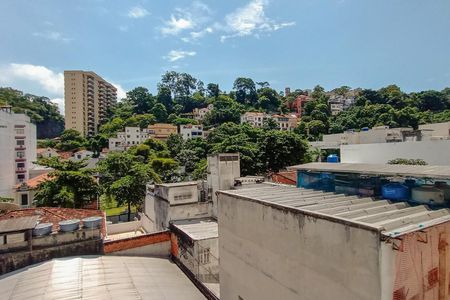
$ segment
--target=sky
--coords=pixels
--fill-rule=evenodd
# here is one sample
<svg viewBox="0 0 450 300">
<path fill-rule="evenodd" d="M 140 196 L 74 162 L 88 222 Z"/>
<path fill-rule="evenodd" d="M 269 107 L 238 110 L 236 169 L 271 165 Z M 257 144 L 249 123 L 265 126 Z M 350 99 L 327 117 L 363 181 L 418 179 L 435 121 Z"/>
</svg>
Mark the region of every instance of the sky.
<svg viewBox="0 0 450 300">
<path fill-rule="evenodd" d="M 391 84 L 397 84 L 406 92 L 434 89 L 440 90 L 450 85 L 450 0 L 286 0 L 206 0 L 196 1 L 174 0 L 157 1 L 93 0 L 0 0 L 0 86 L 9 86 L 31 93 L 48 97 L 63 108 L 63 70 L 92 70 L 118 87 L 120 97 L 134 87 L 143 86 L 156 93 L 156 85 L 165 71 L 187 72 L 206 83 L 218 83 L 222 90 L 229 91 L 237 77 L 249 77 L 257 81 L 266 81 L 279 92 L 286 87 L 305 89 L 320 84 L 328 90 L 344 85 L 376 89 Z"/>
</svg>

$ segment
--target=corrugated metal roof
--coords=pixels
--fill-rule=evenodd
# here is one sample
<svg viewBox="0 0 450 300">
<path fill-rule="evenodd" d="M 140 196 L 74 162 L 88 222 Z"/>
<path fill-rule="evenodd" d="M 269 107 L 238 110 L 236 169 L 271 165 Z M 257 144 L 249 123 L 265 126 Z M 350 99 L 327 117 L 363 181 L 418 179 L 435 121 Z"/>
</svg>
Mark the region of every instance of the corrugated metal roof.
<svg viewBox="0 0 450 300">
<path fill-rule="evenodd" d="M 392 237 L 401 235 L 408 232 L 421 230 L 432 225 L 450 221 L 450 209 L 430 210 L 427 206 L 423 205 L 412 207 L 407 202 L 391 202 L 387 200 L 378 200 L 371 198 L 359 198 L 356 196 L 347 196 L 343 194 L 328 193 L 321 191 L 292 187 L 284 185 L 270 184 L 259 184 L 247 189 L 243 189 L 224 191 L 219 191 L 219 193 L 241 198 L 252 200 L 279 207 L 287 207 L 304 214 L 312 214 L 318 217 L 322 217 L 339 222 L 344 222 L 349 225 L 360 226 L 381 232 L 383 235 Z"/>
<path fill-rule="evenodd" d="M 0 220 L 0 233 L 6 233 L 11 232 L 22 231 L 30 229 L 33 229 L 36 225 L 38 220 L 38 216 L 29 216 L 27 217 L 13 218 L 2 220 Z"/>
<path fill-rule="evenodd" d="M 215 220 L 209 219 L 198 219 L 196 220 L 189 220 L 173 221 L 172 225 L 187 235 L 194 240 L 201 240 L 213 238 L 218 238 L 218 224 Z"/>
<path fill-rule="evenodd" d="M 425 177 L 429 178 L 450 179 L 450 166 L 430 166 L 408 165 L 371 164 L 353 163 L 309 163 L 288 167 L 292 169 L 310 171 L 325 172 L 348 173 L 375 175 L 398 176 Z"/>
<path fill-rule="evenodd" d="M 82 256 L 56 259 L 32 266 L 7 274 L 0 276 L 0 283 L 1 299 L 156 299 L 186 299 L 191 300 L 206 299 L 195 286 L 178 267 L 167 259 L 160 258 L 107 256 Z"/>
<path fill-rule="evenodd" d="M 170 187 L 187 186 L 193 185 L 197 185 L 199 183 L 196 181 L 190 181 L 186 182 L 182 182 L 170 183 L 165 183 L 155 184 L 155 186 Z"/>
</svg>

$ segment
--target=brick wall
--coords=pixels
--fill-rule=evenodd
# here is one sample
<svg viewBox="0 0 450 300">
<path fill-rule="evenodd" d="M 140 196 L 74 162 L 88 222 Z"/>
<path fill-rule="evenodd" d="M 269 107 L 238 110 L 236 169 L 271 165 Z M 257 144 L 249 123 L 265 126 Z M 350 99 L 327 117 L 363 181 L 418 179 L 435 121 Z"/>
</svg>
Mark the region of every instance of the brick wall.
<svg viewBox="0 0 450 300">
<path fill-rule="evenodd" d="M 104 242 L 104 253 L 106 254 L 124 250 L 136 248 L 168 241 L 170 241 L 170 232 L 168 231 L 153 233 L 119 240 L 111 241 Z"/>
<path fill-rule="evenodd" d="M 282 172 L 276 173 L 272 175 L 272 181 L 278 183 L 292 185 L 296 185 L 297 183 L 297 172 L 295 171 L 288 171 L 286 172 Z"/>
</svg>

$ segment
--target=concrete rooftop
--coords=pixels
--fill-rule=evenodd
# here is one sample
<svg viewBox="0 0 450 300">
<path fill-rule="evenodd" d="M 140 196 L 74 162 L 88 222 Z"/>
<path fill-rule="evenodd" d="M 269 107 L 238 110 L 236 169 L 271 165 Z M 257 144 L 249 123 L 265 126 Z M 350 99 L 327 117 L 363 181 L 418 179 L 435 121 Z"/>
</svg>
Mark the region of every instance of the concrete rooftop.
<svg viewBox="0 0 450 300">
<path fill-rule="evenodd" d="M 247 188 L 225 191 L 219 191 L 219 193 L 262 203 L 281 208 L 289 208 L 295 212 L 325 218 L 333 221 L 345 223 L 351 226 L 359 226 L 378 231 L 385 236 L 392 237 L 419 230 L 438 224 L 450 221 L 450 209 L 429 210 L 427 206 L 423 205 L 411 207 L 407 202 L 391 202 L 387 200 L 378 200 L 368 197 L 364 198 L 314 190 L 298 188 L 285 185 L 271 184 L 258 184 Z"/>
<path fill-rule="evenodd" d="M 347 173 L 362 174 L 382 176 L 395 176 L 418 177 L 446 179 L 450 180 L 450 166 L 410 165 L 371 164 L 360 163 L 318 163 L 310 163 L 288 167 L 291 169 L 318 172 Z"/>
<path fill-rule="evenodd" d="M 173 226 L 188 235 L 191 239 L 196 240 L 200 240 L 214 238 L 218 238 L 218 223 L 214 220 L 208 218 L 206 219 L 183 220 L 177 221 L 173 221 Z"/>
<path fill-rule="evenodd" d="M 178 267 L 167 259 L 136 257 L 104 256 L 81 256 L 56 259 L 22 269 L 0 276 L 0 283 L 1 299 L 124 299 L 206 299 Z"/>
</svg>

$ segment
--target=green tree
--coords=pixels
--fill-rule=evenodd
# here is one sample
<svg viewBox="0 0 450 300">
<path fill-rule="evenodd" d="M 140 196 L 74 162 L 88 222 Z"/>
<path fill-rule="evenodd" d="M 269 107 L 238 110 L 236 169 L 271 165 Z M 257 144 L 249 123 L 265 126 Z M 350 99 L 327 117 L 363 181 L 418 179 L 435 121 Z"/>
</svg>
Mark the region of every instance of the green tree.
<svg viewBox="0 0 450 300">
<path fill-rule="evenodd" d="M 219 86 L 218 84 L 210 83 L 207 86 L 207 92 L 209 97 L 212 97 L 217 98 L 219 96 L 220 92 Z"/>
<path fill-rule="evenodd" d="M 76 208 L 82 208 L 89 204 L 95 199 L 98 194 L 98 186 L 93 176 L 93 170 L 86 169 L 86 161 L 75 161 L 67 160 L 63 161 L 56 157 L 52 158 L 46 158 L 38 160 L 40 165 L 46 166 L 55 169 L 49 175 L 49 179 L 39 184 L 37 188 L 37 192 L 35 196 L 36 206 L 50 206 Z"/>
<path fill-rule="evenodd" d="M 214 103 L 214 107 L 211 111 L 207 113 L 203 121 L 204 124 L 209 127 L 214 127 L 227 122 L 232 122 L 237 124 L 240 123 L 240 118 L 242 107 L 234 100 L 227 96 L 223 95 L 219 95 Z"/>
<path fill-rule="evenodd" d="M 179 163 L 175 160 L 171 158 L 162 158 L 158 157 L 153 159 L 150 163 L 150 164 L 152 168 L 160 177 L 163 182 L 173 182 L 178 181 L 179 177 L 178 171 L 179 165 Z"/>
<path fill-rule="evenodd" d="M 137 114 L 144 114 L 149 113 L 153 106 L 155 102 L 155 100 L 151 94 L 149 92 L 147 88 L 141 87 L 137 87 L 126 93 L 128 94 L 125 101 L 129 102 L 133 107 L 133 112 Z"/>
<path fill-rule="evenodd" d="M 153 107 L 152 112 L 152 113 L 155 117 L 158 123 L 159 122 L 166 122 L 168 116 L 167 111 L 164 105 L 160 103 L 158 103 Z"/>
<path fill-rule="evenodd" d="M 126 204 L 128 207 L 128 221 L 130 221 L 131 213 L 131 206 L 140 206 L 145 198 L 146 184 L 154 182 L 157 183 L 161 182 L 160 178 L 151 167 L 149 164 L 145 164 L 140 161 L 134 156 L 126 152 L 114 152 L 116 153 L 111 153 L 103 160 L 99 164 L 99 172 L 101 173 L 100 182 L 103 192 L 109 197 L 113 197 L 120 206 Z"/>
<path fill-rule="evenodd" d="M 240 103 L 246 105 L 254 106 L 257 102 L 258 98 L 255 84 L 253 80 L 249 78 L 239 77 L 234 81 L 233 88 L 235 90 L 236 94 L 236 100 Z"/>
<path fill-rule="evenodd" d="M 60 141 L 56 146 L 57 149 L 65 151 L 73 151 L 85 146 L 87 144 L 87 140 L 83 137 L 81 135 L 79 132 L 73 129 L 67 129 L 62 133 L 60 137 Z"/>
</svg>

